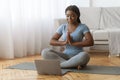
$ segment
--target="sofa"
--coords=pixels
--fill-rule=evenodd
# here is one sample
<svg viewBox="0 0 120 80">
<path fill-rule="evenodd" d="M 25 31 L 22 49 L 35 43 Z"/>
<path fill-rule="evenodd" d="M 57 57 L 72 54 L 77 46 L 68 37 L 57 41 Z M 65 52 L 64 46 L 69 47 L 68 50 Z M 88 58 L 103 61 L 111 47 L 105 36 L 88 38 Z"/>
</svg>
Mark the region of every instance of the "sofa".
<svg viewBox="0 0 120 80">
<path fill-rule="evenodd" d="M 109 35 L 109 31 L 112 30 L 120 29 L 120 8 L 118 7 L 104 7 L 106 8 L 100 7 L 82 7 L 78 8 L 80 9 L 81 16 L 80 17 L 82 23 L 86 24 L 89 28 L 91 32 L 92 36 L 93 34 L 94 44 L 95 42 L 94 46 L 83 48 L 88 51 L 93 50 L 107 52 L 105 51 L 109 52 L 109 38 L 110 40 Z M 58 18 L 60 19 L 55 19 L 55 29 L 61 25 L 61 24 L 66 23 L 66 19 L 64 18 Z"/>
</svg>

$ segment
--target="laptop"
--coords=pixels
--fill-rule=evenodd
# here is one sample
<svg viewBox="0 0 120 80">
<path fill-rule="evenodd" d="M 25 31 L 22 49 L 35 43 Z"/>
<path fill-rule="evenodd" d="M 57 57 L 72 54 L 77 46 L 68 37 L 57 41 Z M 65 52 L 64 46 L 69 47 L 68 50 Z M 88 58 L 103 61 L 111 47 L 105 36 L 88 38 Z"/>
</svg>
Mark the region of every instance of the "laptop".
<svg viewBox="0 0 120 80">
<path fill-rule="evenodd" d="M 60 63 L 60 61 L 58 60 L 35 60 L 35 64 L 37 71 L 38 74 L 47 75 L 62 75 L 66 73 L 68 71 L 64 70 L 61 70 Z"/>
</svg>

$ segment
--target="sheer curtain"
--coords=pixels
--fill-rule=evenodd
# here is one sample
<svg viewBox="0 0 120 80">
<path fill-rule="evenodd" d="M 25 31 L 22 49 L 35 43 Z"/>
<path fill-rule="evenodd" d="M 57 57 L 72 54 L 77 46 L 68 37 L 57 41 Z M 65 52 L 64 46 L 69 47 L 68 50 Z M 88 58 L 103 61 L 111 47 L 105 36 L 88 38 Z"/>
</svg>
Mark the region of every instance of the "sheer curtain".
<svg viewBox="0 0 120 80">
<path fill-rule="evenodd" d="M 79 5 L 78 3 L 74 3 L 74 0 L 0 0 L 0 58 L 13 59 L 16 57 L 23 57 L 29 55 L 40 54 L 41 50 L 44 48 L 49 47 L 49 41 L 54 30 L 54 19 L 57 18 L 65 18 L 65 14 L 64 11 L 67 6 L 71 4 L 74 4 Z M 80 0 L 75 0 L 78 1 L 83 1 L 79 4 L 85 3 L 83 4 L 86 4 L 84 1 Z M 87 2 L 87 7 L 89 5 Z M 70 2 L 71 1 L 73 2 Z"/>
</svg>

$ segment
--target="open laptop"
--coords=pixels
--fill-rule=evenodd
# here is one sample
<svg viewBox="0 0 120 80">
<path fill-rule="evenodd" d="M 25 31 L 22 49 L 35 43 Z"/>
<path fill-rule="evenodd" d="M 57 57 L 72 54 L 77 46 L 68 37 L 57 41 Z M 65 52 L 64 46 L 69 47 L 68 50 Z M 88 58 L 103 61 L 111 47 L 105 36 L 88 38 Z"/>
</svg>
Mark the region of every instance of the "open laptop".
<svg viewBox="0 0 120 80">
<path fill-rule="evenodd" d="M 60 63 L 60 61 L 58 60 L 35 60 L 35 64 L 37 71 L 38 74 L 47 75 L 62 75 L 66 73 L 68 71 L 64 70 L 61 70 Z"/>
</svg>

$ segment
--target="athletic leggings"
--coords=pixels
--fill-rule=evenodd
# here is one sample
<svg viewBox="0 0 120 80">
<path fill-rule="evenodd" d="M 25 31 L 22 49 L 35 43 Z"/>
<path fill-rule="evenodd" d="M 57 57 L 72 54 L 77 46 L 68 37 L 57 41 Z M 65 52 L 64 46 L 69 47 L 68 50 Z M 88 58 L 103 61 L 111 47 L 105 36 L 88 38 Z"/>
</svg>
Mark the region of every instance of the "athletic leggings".
<svg viewBox="0 0 120 80">
<path fill-rule="evenodd" d="M 74 56 L 70 58 L 69 57 L 69 56 L 63 53 L 55 51 L 55 50 L 50 49 L 46 48 L 48 49 L 44 49 L 41 54 L 42 58 L 45 59 L 56 59 L 60 60 L 60 64 L 61 68 L 70 68 L 77 67 L 79 64 L 82 68 L 82 66 L 87 66 L 85 65 L 89 62 L 90 58 L 89 55 L 85 52 L 81 52 Z"/>
</svg>

